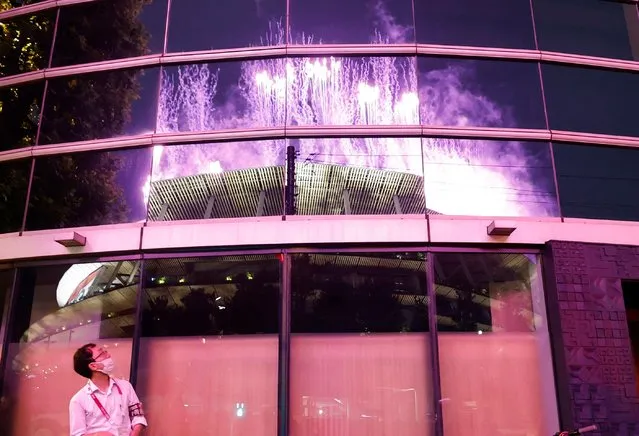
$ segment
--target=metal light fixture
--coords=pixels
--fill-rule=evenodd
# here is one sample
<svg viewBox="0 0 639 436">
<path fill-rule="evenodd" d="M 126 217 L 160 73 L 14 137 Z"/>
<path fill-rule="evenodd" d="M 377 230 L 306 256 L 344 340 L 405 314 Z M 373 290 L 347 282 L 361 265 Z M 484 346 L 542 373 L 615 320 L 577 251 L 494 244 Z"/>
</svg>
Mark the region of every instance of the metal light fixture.
<svg viewBox="0 0 639 436">
<path fill-rule="evenodd" d="M 84 236 L 74 231 L 71 235 L 67 235 L 63 237 L 55 239 L 56 242 L 68 248 L 85 246 L 87 238 Z"/>
<path fill-rule="evenodd" d="M 516 226 L 514 224 L 506 222 L 500 222 L 492 221 L 487 227 L 487 234 L 491 236 L 509 236 L 516 230 Z"/>
</svg>

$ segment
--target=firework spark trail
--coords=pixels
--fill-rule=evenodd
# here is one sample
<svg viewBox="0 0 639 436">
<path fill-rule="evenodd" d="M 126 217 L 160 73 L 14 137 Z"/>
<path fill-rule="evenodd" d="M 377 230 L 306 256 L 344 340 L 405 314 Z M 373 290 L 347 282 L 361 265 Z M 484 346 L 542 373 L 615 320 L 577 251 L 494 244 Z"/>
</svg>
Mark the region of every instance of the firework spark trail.
<svg viewBox="0 0 639 436">
<path fill-rule="evenodd" d="M 513 124 L 508 113 L 484 96 L 470 90 L 463 83 L 464 72 L 457 68 L 447 68 L 420 75 L 418 87 L 415 59 L 385 57 L 381 58 L 310 58 L 271 59 L 242 62 L 237 88 L 241 101 L 214 105 L 220 71 L 211 71 L 207 64 L 179 67 L 176 74 L 162 76 L 158 131 L 165 132 L 293 125 L 409 125 L 488 126 L 506 127 Z M 538 187 L 528 169 L 541 164 L 527 155 L 521 143 L 471 140 L 400 138 L 310 138 L 296 141 L 301 161 L 307 161 L 377 168 L 423 174 L 428 207 L 445 214 L 464 215 L 542 216 L 557 215 L 557 206 L 545 180 Z M 152 179 L 157 180 L 250 167 L 280 165 L 284 163 L 284 141 L 265 140 L 252 142 L 156 147 Z M 283 27 L 275 25 L 266 40 L 270 43 L 283 41 Z M 375 38 L 383 41 L 379 33 Z"/>
</svg>

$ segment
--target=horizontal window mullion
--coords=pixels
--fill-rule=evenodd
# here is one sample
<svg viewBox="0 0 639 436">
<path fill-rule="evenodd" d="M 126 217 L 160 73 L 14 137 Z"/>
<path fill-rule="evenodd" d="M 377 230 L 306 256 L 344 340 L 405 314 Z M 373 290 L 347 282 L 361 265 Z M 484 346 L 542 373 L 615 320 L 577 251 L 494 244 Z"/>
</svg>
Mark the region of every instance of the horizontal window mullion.
<svg viewBox="0 0 639 436">
<path fill-rule="evenodd" d="M 627 71 L 639 71 L 639 61 L 631 61 L 571 54 L 521 49 L 507 49 L 465 46 L 432 45 L 418 44 L 414 45 L 398 44 L 341 44 L 335 45 L 277 46 L 224 50 L 215 50 L 151 55 L 44 69 L 0 78 L 0 88 L 19 85 L 49 78 L 56 78 L 88 73 L 165 65 L 174 65 L 233 60 L 247 60 L 290 57 L 337 56 L 411 56 L 415 55 L 432 56 L 463 57 L 482 59 L 525 60 Z"/>
<path fill-rule="evenodd" d="M 465 139 L 523 140 L 577 143 L 629 148 L 639 148 L 639 137 L 634 137 L 536 129 L 472 127 L 393 126 L 302 126 L 253 129 L 237 129 L 201 132 L 189 132 L 146 134 L 133 136 L 27 147 L 0 152 L 0 162 L 35 157 L 100 150 L 110 150 L 143 147 L 158 145 L 194 144 L 203 143 L 290 138 L 389 137 L 411 137 Z"/>
</svg>

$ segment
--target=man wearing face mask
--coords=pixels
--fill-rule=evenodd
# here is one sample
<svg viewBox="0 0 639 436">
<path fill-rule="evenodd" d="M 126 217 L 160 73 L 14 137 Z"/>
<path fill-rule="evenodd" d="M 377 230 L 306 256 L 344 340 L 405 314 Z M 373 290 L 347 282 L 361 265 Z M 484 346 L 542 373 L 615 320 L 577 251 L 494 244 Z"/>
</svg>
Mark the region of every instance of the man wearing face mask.
<svg viewBox="0 0 639 436">
<path fill-rule="evenodd" d="M 148 424 L 143 413 L 142 406 L 131 384 L 127 380 L 116 379 L 111 376 L 114 368 L 114 362 L 107 350 L 93 344 L 86 344 L 76 351 L 73 358 L 75 372 L 88 379 L 88 383 L 72 397 L 69 407 L 70 417 L 70 436 L 139 436 Z"/>
</svg>

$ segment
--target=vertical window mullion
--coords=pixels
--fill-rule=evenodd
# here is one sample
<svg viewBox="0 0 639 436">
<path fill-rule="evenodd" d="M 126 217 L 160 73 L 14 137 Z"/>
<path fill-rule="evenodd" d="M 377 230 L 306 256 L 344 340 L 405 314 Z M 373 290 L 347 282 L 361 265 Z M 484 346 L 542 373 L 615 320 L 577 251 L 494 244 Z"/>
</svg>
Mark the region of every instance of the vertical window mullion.
<svg viewBox="0 0 639 436">
<path fill-rule="evenodd" d="M 144 285 L 145 281 L 145 268 L 144 259 L 140 259 L 139 275 L 140 278 L 137 288 L 135 314 L 135 324 L 132 342 L 132 350 L 130 369 L 130 382 L 135 388 L 137 380 L 137 374 L 139 359 L 139 354 L 142 329 L 142 308 L 144 300 L 143 295 L 145 291 Z"/>
<path fill-rule="evenodd" d="M 281 257 L 281 265 L 280 308 L 279 344 L 278 357 L 278 436 L 288 436 L 289 430 L 289 408 L 290 391 L 289 387 L 290 381 L 290 340 L 291 322 L 290 323 L 291 306 L 291 259 L 287 250 L 283 250 Z"/>
<path fill-rule="evenodd" d="M 427 291 L 428 301 L 429 334 L 431 365 L 431 374 L 429 374 L 431 378 L 433 392 L 433 407 L 435 431 L 436 436 L 443 436 L 443 417 L 442 413 L 440 373 L 439 368 L 439 354 L 437 328 L 437 312 L 436 303 L 435 280 L 434 258 L 435 254 L 427 251 L 426 256 Z"/>
<path fill-rule="evenodd" d="M 11 336 L 11 327 L 13 323 L 15 309 L 17 305 L 18 295 L 17 285 L 18 277 L 18 270 L 16 267 L 13 271 L 13 277 L 11 286 L 11 290 L 7 296 L 8 297 L 3 308 L 0 309 L 4 310 L 4 315 L 2 318 L 3 325 L 0 331 L 1 338 L 0 343 L 2 348 L 0 351 L 0 395 L 1 397 L 5 389 L 3 383 L 6 378 L 5 376 L 8 369 L 7 364 L 8 359 L 7 358 Z"/>
</svg>

